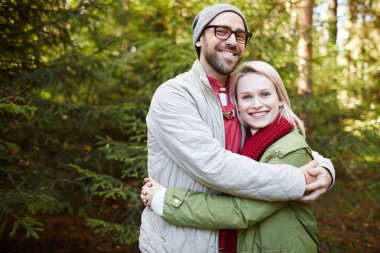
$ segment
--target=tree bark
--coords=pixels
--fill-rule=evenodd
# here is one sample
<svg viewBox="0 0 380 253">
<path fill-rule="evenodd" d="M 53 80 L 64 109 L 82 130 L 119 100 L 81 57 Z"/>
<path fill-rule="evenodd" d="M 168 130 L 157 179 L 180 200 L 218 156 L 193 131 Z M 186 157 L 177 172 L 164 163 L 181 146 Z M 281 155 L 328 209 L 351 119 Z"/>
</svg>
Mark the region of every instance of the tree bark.
<svg viewBox="0 0 380 253">
<path fill-rule="evenodd" d="M 337 9 L 338 5 L 337 0 L 328 0 L 328 26 L 329 40 L 332 44 L 336 44 L 337 36 Z"/>
<path fill-rule="evenodd" d="M 357 23 L 358 21 L 358 4 L 359 6 L 358 0 L 349 0 L 348 3 L 348 13 L 349 29 L 348 27 L 349 33 L 349 41 L 351 41 L 355 36 L 356 30 L 358 27 Z M 346 51 L 347 58 L 348 64 L 348 77 L 347 81 L 349 81 L 355 79 L 356 74 L 357 70 L 357 67 L 355 63 L 355 58 L 352 53 L 352 49 L 348 48 Z"/>
<path fill-rule="evenodd" d="M 304 96 L 309 97 L 312 92 L 312 81 L 311 76 L 312 66 L 311 68 L 312 60 L 312 22 L 313 8 L 314 0 L 300 0 L 298 8 L 298 22 L 300 35 L 298 45 L 298 55 L 299 59 L 298 66 L 299 75 L 298 86 L 298 94 Z"/>
</svg>

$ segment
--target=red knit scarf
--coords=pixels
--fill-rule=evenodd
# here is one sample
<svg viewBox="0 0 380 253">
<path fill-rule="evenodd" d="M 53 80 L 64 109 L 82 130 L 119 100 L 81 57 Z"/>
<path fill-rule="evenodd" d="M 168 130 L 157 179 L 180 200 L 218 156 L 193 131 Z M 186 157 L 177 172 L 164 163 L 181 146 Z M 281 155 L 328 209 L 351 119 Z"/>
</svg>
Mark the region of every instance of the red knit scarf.
<svg viewBox="0 0 380 253">
<path fill-rule="evenodd" d="M 278 115 L 276 119 L 272 123 L 266 127 L 258 130 L 253 136 L 248 128 L 246 140 L 240 154 L 251 158 L 254 160 L 258 161 L 264 153 L 267 148 L 273 143 L 287 134 L 292 131 L 294 127 L 285 118 Z"/>
</svg>

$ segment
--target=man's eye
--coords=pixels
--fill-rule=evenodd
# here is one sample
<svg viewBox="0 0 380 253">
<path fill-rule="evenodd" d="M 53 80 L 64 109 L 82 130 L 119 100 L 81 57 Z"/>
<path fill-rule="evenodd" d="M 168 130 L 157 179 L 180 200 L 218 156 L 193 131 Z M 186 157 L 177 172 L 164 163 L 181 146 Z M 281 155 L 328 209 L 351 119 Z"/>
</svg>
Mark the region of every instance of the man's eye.
<svg viewBox="0 0 380 253">
<path fill-rule="evenodd" d="M 218 35 L 227 35 L 228 34 L 228 30 L 223 28 L 218 28 L 216 31 Z"/>
<path fill-rule="evenodd" d="M 236 33 L 236 38 L 243 40 L 245 40 L 245 34 L 243 33 Z"/>
</svg>

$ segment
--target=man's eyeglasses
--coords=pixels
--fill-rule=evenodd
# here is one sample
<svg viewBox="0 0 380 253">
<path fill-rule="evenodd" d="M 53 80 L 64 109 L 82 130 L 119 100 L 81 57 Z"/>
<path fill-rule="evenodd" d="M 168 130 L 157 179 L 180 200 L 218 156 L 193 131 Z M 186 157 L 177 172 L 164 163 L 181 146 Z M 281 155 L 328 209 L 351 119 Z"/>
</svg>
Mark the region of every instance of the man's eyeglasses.
<svg viewBox="0 0 380 253">
<path fill-rule="evenodd" d="M 212 28 L 214 29 L 215 37 L 219 38 L 220 39 L 226 40 L 232 35 L 230 34 L 234 34 L 237 42 L 246 45 L 250 40 L 252 36 L 252 33 L 244 31 L 239 31 L 241 30 L 236 31 L 232 31 L 228 26 L 210 25 L 208 26 L 206 26 L 205 29 Z"/>
</svg>

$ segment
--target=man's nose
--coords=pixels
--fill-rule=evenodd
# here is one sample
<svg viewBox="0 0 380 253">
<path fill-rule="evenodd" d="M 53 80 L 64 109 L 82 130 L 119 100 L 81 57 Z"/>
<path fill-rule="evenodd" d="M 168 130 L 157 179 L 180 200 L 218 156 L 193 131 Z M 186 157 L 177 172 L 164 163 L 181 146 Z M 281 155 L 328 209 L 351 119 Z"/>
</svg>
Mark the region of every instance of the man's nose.
<svg viewBox="0 0 380 253">
<path fill-rule="evenodd" d="M 233 45 L 236 45 L 238 43 L 236 39 L 235 33 L 231 33 L 231 34 L 227 40 L 226 39 L 226 43 Z"/>
</svg>

